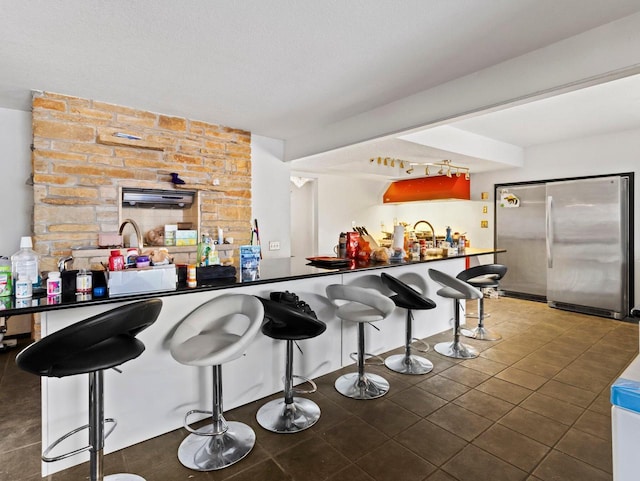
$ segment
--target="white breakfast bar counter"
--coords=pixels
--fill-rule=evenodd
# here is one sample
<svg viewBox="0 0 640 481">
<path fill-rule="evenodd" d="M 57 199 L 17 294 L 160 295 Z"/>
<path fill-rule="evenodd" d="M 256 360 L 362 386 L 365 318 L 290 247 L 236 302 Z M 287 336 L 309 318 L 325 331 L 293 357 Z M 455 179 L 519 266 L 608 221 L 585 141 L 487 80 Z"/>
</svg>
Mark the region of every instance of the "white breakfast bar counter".
<svg viewBox="0 0 640 481">
<path fill-rule="evenodd" d="M 304 354 L 295 350 L 295 373 L 312 379 L 337 370 L 354 362 L 348 355 L 356 349 L 357 328 L 355 323 L 342 323 L 333 313 L 333 307 L 325 296 L 326 285 L 341 283 L 375 288 L 386 294 L 391 294 L 380 282 L 380 273 L 384 271 L 418 288 L 438 305 L 435 309 L 414 312 L 413 335 L 419 339 L 450 329 L 454 303 L 437 296 L 438 285 L 427 276 L 427 269 L 434 268 L 454 276 L 467 267 L 469 258 L 502 251 L 491 249 L 468 249 L 462 254 L 451 257 L 431 257 L 421 261 L 361 266 L 350 269 L 324 269 L 306 265 L 304 260 L 284 259 L 262 260 L 259 280 L 241 283 L 232 280 L 218 285 L 172 291 L 49 305 L 39 305 L 35 299 L 31 306 L 0 311 L 1 317 L 39 311 L 42 337 L 99 313 L 136 300 L 153 297 L 162 299 L 164 305 L 156 322 L 138 336 L 147 349 L 141 356 L 121 366 L 122 374 L 110 369 L 105 374 L 105 416 L 115 418 L 119 423 L 105 444 L 105 452 L 109 453 L 180 428 L 186 412 L 193 409 L 211 410 L 211 368 L 196 368 L 178 363 L 171 356 L 168 345 L 176 325 L 195 308 L 215 297 L 231 293 L 241 293 L 268 298 L 271 291 L 293 291 L 314 310 L 318 318 L 328 325 L 322 336 L 298 342 Z M 259 333 L 243 357 L 223 366 L 223 386 L 225 411 L 265 397 L 282 390 L 284 344 Z M 47 446 L 62 435 L 88 422 L 88 376 L 79 375 L 62 378 L 42 378 L 42 446 Z M 379 330 L 367 328 L 366 352 L 377 354 L 403 346 L 405 334 L 405 311 L 398 308 L 391 317 L 375 324 Z M 42 463 L 43 477 L 89 459 L 87 453 L 53 463 Z M 66 451 L 82 447 L 85 440 L 70 438 L 62 449 Z"/>
</svg>

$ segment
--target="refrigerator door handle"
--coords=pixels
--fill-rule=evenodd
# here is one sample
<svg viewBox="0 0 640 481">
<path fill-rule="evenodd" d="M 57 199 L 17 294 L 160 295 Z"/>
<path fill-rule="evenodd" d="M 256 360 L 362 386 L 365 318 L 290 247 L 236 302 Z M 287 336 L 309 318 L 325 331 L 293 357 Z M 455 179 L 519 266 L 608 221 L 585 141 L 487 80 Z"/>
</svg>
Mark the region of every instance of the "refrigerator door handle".
<svg viewBox="0 0 640 481">
<path fill-rule="evenodd" d="M 547 264 L 548 268 L 553 268 L 553 253 L 552 249 L 553 235 L 552 211 L 552 196 L 547 196 L 546 211 L 545 210 L 546 224 L 546 242 Z"/>
</svg>

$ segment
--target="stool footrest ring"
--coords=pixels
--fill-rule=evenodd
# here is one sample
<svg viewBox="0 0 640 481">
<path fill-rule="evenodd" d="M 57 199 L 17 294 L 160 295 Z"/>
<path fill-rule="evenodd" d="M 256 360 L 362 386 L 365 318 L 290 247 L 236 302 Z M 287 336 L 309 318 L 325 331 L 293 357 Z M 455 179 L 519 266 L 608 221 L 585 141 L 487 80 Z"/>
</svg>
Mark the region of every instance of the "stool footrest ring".
<svg viewBox="0 0 640 481">
<path fill-rule="evenodd" d="M 189 433 L 202 436 L 207 436 L 211 437 L 220 435 L 225 433 L 228 429 L 228 425 L 224 421 L 223 424 L 224 428 L 220 431 L 214 431 L 207 433 L 192 429 L 189 425 L 188 420 L 189 417 L 194 414 L 206 414 L 212 416 L 213 412 L 212 411 L 196 410 L 190 410 L 185 414 L 183 422 L 183 426 Z"/>
<path fill-rule="evenodd" d="M 365 365 L 375 365 L 379 366 L 384 365 L 384 360 L 381 356 L 369 353 L 365 353 Z M 358 353 L 357 352 L 353 352 L 349 354 L 349 357 L 357 364 L 358 360 L 357 357 Z M 377 360 L 373 362 L 369 362 L 369 359 L 374 359 Z"/>
<path fill-rule="evenodd" d="M 93 447 L 89 445 L 57 456 L 49 457 L 49 453 L 58 445 L 68 438 L 82 431 L 90 428 L 90 424 L 86 424 L 67 433 L 56 440 L 46 448 L 41 457 L 44 462 L 53 462 L 61 460 L 89 450 Z M 113 424 L 109 430 L 105 432 L 104 436 L 105 440 L 113 431 L 117 425 L 117 421 L 112 418 L 104 418 L 104 424 L 111 423 Z"/>
<path fill-rule="evenodd" d="M 316 383 L 312 380 L 306 377 L 297 375 L 292 375 L 292 378 L 301 380 L 305 383 L 307 383 L 311 385 L 311 389 L 307 390 L 296 388 L 297 387 L 292 388 L 293 393 L 298 394 L 309 394 L 314 393 L 317 391 L 317 387 Z"/>
<path fill-rule="evenodd" d="M 422 344 L 424 347 L 422 349 L 418 348 L 416 348 L 417 351 L 425 353 L 429 351 L 430 349 L 430 345 L 426 342 L 420 339 L 416 338 L 412 338 L 411 341 L 412 344 L 416 343 L 417 344 Z"/>
</svg>

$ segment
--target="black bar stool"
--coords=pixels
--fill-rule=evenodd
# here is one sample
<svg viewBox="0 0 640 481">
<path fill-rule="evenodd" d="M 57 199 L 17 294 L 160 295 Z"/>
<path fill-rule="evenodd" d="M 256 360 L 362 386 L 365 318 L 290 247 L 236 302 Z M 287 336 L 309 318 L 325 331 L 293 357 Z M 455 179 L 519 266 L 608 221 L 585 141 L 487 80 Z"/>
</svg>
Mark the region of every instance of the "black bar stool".
<svg viewBox="0 0 640 481">
<path fill-rule="evenodd" d="M 275 433 L 295 433 L 308 428 L 317 422 L 320 416 L 320 409 L 316 403 L 308 399 L 295 396 L 293 394 L 309 394 L 316 391 L 317 387 L 312 380 L 293 374 L 293 345 L 295 341 L 313 338 L 318 336 L 326 330 L 326 324 L 315 317 L 292 306 L 271 300 L 260 299 L 265 309 L 265 318 L 267 322 L 262 325 L 262 333 L 274 339 L 286 340 L 285 374 L 283 378 L 284 386 L 284 399 L 272 400 L 261 407 L 256 414 L 257 421 L 264 428 Z M 300 390 L 293 387 L 294 378 L 300 379 L 311 384 L 312 390 Z"/>
<path fill-rule="evenodd" d="M 191 434 L 184 439 L 178 450 L 178 458 L 183 465 L 196 471 L 210 471 L 225 468 L 243 459 L 252 449 L 255 443 L 255 433 L 250 427 L 243 423 L 225 420 L 223 415 L 222 380 L 222 364 L 229 362 L 241 357 L 257 334 L 264 319 L 264 308 L 256 297 L 243 294 L 233 294 L 220 296 L 202 304 L 184 318 L 177 327 L 170 341 L 170 351 L 175 360 L 186 365 L 204 367 L 213 366 L 213 390 L 212 411 L 192 410 L 186 413 L 184 420 L 184 426 Z M 188 418 L 194 414 L 210 414 L 213 422 L 195 430 L 189 427 Z"/>
<path fill-rule="evenodd" d="M 104 419 L 104 370 L 118 366 L 141 355 L 145 348 L 144 344 L 136 338 L 137 334 L 155 322 L 162 308 L 162 301 L 158 299 L 151 299 L 125 305 L 78 322 L 55 332 L 30 345 L 18 354 L 16 360 L 17 366 L 28 372 L 41 376 L 60 378 L 80 374 L 89 374 L 89 423 L 66 434 L 47 447 L 42 456 L 43 461 L 50 462 L 61 460 L 82 452 L 89 451 L 90 457 L 90 481 L 114 479 L 121 481 L 145 480 L 140 476 L 122 473 L 103 477 L 103 456 L 104 440 L 113 430 L 117 423 L 113 418 Z M 64 440 L 88 428 L 89 445 L 61 455 L 50 456 L 50 452 Z M 114 424 L 105 434 L 105 423 Z"/>
<path fill-rule="evenodd" d="M 499 264 L 488 264 L 471 267 L 459 273 L 456 277 L 481 290 L 484 288 L 495 288 L 499 287 L 499 281 L 507 273 L 507 267 Z M 488 330 L 484 325 L 484 319 L 490 315 L 484 313 L 484 295 L 478 299 L 478 326 L 473 329 L 461 329 L 462 335 L 473 339 L 493 341 L 501 339 L 502 336 L 498 333 Z"/>
<path fill-rule="evenodd" d="M 444 286 L 436 293 L 442 297 L 453 299 L 454 303 L 454 338 L 453 342 L 444 342 L 436 344 L 433 348 L 439 353 L 448 357 L 464 359 L 474 358 L 478 356 L 477 350 L 460 342 L 460 300 L 463 299 L 469 300 L 482 298 L 482 294 L 478 289 L 462 281 L 443 272 L 433 269 L 428 270 L 430 278 Z"/>
<path fill-rule="evenodd" d="M 417 375 L 429 373 L 433 368 L 433 363 L 426 358 L 411 354 L 411 343 L 415 340 L 412 336 L 412 310 L 424 310 L 436 308 L 435 302 L 420 293 L 408 285 L 396 278 L 384 272 L 381 275 L 382 283 L 396 294 L 390 297 L 396 306 L 407 310 L 406 324 L 405 353 L 390 356 L 385 359 L 385 365 L 392 370 L 404 374 L 412 374 Z"/>
<path fill-rule="evenodd" d="M 365 347 L 364 324 L 370 322 L 376 322 L 387 318 L 393 312 L 395 305 L 389 298 L 374 290 L 362 287 L 338 284 L 333 284 L 326 287 L 327 296 L 336 306 L 336 314 L 341 320 L 358 323 L 358 343 L 357 360 L 358 372 L 346 374 L 338 378 L 335 383 L 336 390 L 345 396 L 361 400 L 374 399 L 382 396 L 389 391 L 389 383 L 382 376 L 365 373 Z M 348 301 L 344 303 L 340 301 Z"/>
</svg>

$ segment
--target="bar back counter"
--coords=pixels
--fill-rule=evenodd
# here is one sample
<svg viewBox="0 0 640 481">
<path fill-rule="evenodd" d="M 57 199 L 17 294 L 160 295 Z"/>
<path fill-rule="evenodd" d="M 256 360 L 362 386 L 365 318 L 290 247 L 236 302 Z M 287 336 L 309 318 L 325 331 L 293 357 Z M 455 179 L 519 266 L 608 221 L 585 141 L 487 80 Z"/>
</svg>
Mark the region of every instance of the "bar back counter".
<svg viewBox="0 0 640 481">
<path fill-rule="evenodd" d="M 380 274 L 385 271 L 420 290 L 437 303 L 435 309 L 415 311 L 414 337 L 423 338 L 452 328 L 453 303 L 437 296 L 438 285 L 427 276 L 428 267 L 437 269 L 454 277 L 468 266 L 467 258 L 501 252 L 493 249 L 467 249 L 463 254 L 447 258 L 437 257 L 405 263 L 379 264 L 337 269 L 325 269 L 309 266 L 305 260 L 283 259 L 263 260 L 260 267 L 260 278 L 249 282 L 230 281 L 196 288 L 179 288 L 175 291 L 123 296 L 113 299 L 107 297 L 51 305 L 35 300 L 31 305 L 20 308 L 13 307 L 0 312 L 3 317 L 39 311 L 42 337 L 89 317 L 132 301 L 147 298 L 162 298 L 163 307 L 154 325 L 138 335 L 147 348 L 140 357 L 122 366 L 123 374 L 111 369 L 105 372 L 105 415 L 117 419 L 119 425 L 105 443 L 106 454 L 180 428 L 186 411 L 194 409 L 209 410 L 212 400 L 211 376 L 207 370 L 179 364 L 170 354 L 169 344 L 176 327 L 195 308 L 217 296 L 240 293 L 268 298 L 270 292 L 289 290 L 307 302 L 328 328 L 320 337 L 299 341 L 304 357 L 296 349 L 294 362 L 300 375 L 312 379 L 354 363 L 349 355 L 355 350 L 356 324 L 342 322 L 334 315 L 334 307 L 325 296 L 327 285 L 339 283 L 374 288 L 387 295 L 392 294 L 381 282 Z M 258 333 L 244 356 L 225 365 L 224 386 L 224 409 L 228 410 L 282 391 L 282 349 L 277 340 Z M 65 378 L 43 378 L 41 387 L 42 399 L 42 445 L 45 446 L 88 419 L 87 376 L 74 376 Z M 366 352 L 377 354 L 403 346 L 405 341 L 405 312 L 397 309 L 389 318 L 375 324 L 379 330 L 367 328 Z M 45 476 L 85 461 L 89 455 L 79 455 L 54 463 L 43 463 L 41 473 Z M 84 439 L 70 440 L 66 450 L 82 447 Z"/>
</svg>

